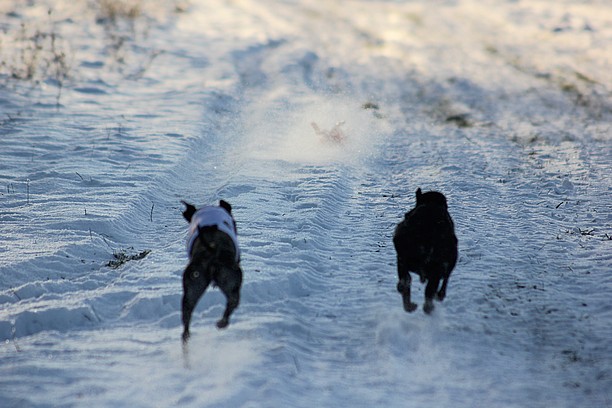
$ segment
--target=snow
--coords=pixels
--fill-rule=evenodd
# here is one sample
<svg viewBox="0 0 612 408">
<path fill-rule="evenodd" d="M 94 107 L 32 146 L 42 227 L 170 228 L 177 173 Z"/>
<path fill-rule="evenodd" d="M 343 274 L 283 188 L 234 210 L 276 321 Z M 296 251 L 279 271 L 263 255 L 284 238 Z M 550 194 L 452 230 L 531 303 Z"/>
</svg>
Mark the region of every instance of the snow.
<svg viewBox="0 0 612 408">
<path fill-rule="evenodd" d="M 0 406 L 175 406 L 272 407 L 279 406 L 612 407 L 612 250 L 612 132 L 612 6 L 606 1 L 367 1 L 125 1 L 138 12 L 111 17 L 105 3 L 35 1 L 0 4 L 0 291 Z M 450 280 L 447 297 L 431 315 L 404 312 L 397 292 L 392 230 L 413 203 L 416 188 L 445 192 L 459 241 L 460 260 Z M 203 206 L 222 198 L 231 203 L 238 226 L 244 276 L 241 304 L 225 331 L 214 327 L 225 306 L 221 292 L 211 288 L 195 309 L 188 346 L 181 343 L 180 305 L 187 227 L 181 215 L 181 198 Z M 341 130 L 344 140 L 325 144 L 312 123 L 324 131 Z M 414 298 L 422 306 L 423 286 L 413 284 Z"/>
</svg>

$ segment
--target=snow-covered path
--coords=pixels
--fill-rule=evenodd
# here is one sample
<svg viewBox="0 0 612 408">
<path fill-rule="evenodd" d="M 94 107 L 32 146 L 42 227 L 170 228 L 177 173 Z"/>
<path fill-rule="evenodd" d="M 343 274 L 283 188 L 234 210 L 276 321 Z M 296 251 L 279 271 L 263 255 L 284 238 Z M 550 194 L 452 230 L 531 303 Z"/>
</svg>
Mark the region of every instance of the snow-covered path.
<svg viewBox="0 0 612 408">
<path fill-rule="evenodd" d="M 612 399 L 611 293 L 612 167 L 610 75 L 611 9 L 604 1 L 585 5 L 567 0 L 560 9 L 545 2 L 462 1 L 456 2 L 286 2 L 245 0 L 238 2 L 196 2 L 172 24 L 152 27 L 147 47 L 163 50 L 140 80 L 129 84 L 87 78 L 87 64 L 79 84 L 64 90 L 62 111 L 1 95 L 4 107 L 29 113 L 28 120 L 7 120 L 0 129 L 0 178 L 8 187 L 1 197 L 0 338 L 5 339 L 0 358 L 0 401 L 2 406 L 348 406 L 541 407 L 610 406 Z M 186 227 L 180 216 L 180 198 L 204 204 L 221 198 L 233 204 L 241 239 L 245 277 L 241 304 L 227 330 L 218 331 L 213 324 L 223 311 L 223 296 L 215 289 L 206 294 L 195 312 L 189 346 L 181 348 L 179 307 Z M 391 242 L 392 229 L 413 204 L 416 187 L 445 192 L 459 237 L 460 260 L 450 282 L 447 300 L 432 315 L 404 313 L 396 291 L 395 255 Z M 341 146 L 321 142 L 310 123 L 328 130 L 337 125 L 347 139 Z M 113 254 L 138 257 L 113 268 Z M 415 284 L 415 296 L 422 304 L 423 288 Z"/>
</svg>

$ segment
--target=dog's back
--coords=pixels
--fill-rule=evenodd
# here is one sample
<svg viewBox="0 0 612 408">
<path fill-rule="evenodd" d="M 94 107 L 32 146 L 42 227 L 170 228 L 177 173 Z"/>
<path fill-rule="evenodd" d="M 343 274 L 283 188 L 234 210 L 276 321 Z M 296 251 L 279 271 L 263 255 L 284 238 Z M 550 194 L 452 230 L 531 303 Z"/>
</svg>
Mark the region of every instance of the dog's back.
<svg viewBox="0 0 612 408">
<path fill-rule="evenodd" d="M 189 327 L 192 313 L 198 301 L 210 284 L 218 286 L 227 298 L 227 304 L 223 316 L 217 323 L 217 327 L 224 328 L 229 324 L 229 318 L 233 311 L 239 304 L 242 279 L 242 271 L 240 267 L 240 250 L 238 245 L 236 225 L 231 212 L 231 206 L 221 199 L 219 206 L 207 206 L 198 210 L 191 204 L 184 202 L 186 208 L 183 212 L 183 216 L 190 224 L 190 234 L 187 243 L 187 252 L 190 260 L 183 274 L 183 286 L 184 294 L 182 302 L 182 318 L 184 327 L 183 340 L 187 341 L 189 337 Z"/>
<path fill-rule="evenodd" d="M 423 279 L 427 277 L 429 271 L 442 269 L 443 273 L 442 278 L 448 277 L 455 265 L 457 258 L 457 241 L 454 231 L 454 224 L 448 213 L 446 204 L 438 201 L 429 202 L 425 201 L 419 204 L 405 215 L 405 219 L 395 229 L 394 244 L 398 253 L 402 258 L 409 270 L 420 274 Z M 428 192 L 423 195 L 431 194 L 434 192 Z"/>
</svg>

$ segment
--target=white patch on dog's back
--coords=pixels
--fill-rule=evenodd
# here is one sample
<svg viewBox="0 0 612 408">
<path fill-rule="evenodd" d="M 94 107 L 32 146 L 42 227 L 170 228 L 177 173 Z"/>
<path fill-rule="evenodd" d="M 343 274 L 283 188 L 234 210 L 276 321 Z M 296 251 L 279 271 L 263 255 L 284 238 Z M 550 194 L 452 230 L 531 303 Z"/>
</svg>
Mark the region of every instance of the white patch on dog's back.
<svg viewBox="0 0 612 408">
<path fill-rule="evenodd" d="M 236 261 L 240 260 L 240 251 L 236 231 L 234 227 L 234 219 L 224 208 L 217 206 L 208 206 L 200 208 L 193 216 L 189 228 L 189 236 L 187 240 L 187 254 L 190 256 L 193 246 L 199 234 L 199 227 L 215 226 L 221 231 L 229 235 L 233 242 L 236 250 Z"/>
</svg>

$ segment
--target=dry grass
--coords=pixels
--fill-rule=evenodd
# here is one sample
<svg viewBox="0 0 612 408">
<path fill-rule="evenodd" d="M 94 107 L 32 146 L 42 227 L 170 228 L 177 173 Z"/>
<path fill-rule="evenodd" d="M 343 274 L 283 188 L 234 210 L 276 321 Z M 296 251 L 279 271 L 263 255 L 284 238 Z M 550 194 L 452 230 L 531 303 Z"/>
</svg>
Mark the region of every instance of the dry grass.
<svg viewBox="0 0 612 408">
<path fill-rule="evenodd" d="M 142 15 L 143 9 L 141 0 L 97 0 L 98 14 L 98 22 L 109 22 L 114 23 L 121 19 L 133 20 Z"/>
<path fill-rule="evenodd" d="M 63 89 L 70 83 L 78 80 L 79 71 L 73 67 L 81 67 L 79 57 L 89 53 L 88 59 L 96 51 L 100 61 L 104 61 L 105 71 L 99 74 L 120 74 L 123 79 L 138 79 L 149 69 L 161 51 L 153 49 L 143 53 L 141 43 L 146 43 L 148 33 L 152 26 L 186 11 L 189 7 L 189 0 L 73 0 L 69 2 L 59 2 L 55 0 L 0 0 L 0 83 L 0 87 L 13 87 L 25 84 L 55 92 L 58 106 Z M 77 26 L 82 26 L 84 35 L 76 41 L 72 37 Z M 91 41 L 84 47 L 83 38 Z M 138 48 L 138 52 L 133 52 L 133 48 Z"/>
<path fill-rule="evenodd" d="M 36 82 L 44 81 L 51 81 L 60 87 L 70 77 L 71 67 L 69 53 L 61 35 L 54 31 L 52 27 L 46 29 L 39 27 L 31 27 L 22 22 L 17 33 L 3 32 L 0 42 L 0 56 L 2 57 L 0 65 L 0 73 L 11 79 Z"/>
</svg>

